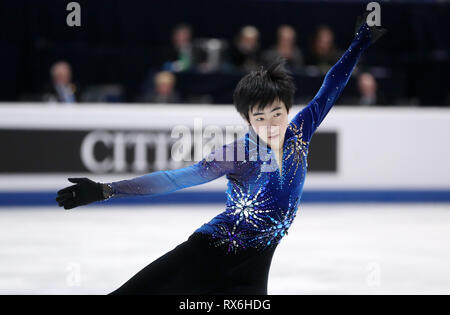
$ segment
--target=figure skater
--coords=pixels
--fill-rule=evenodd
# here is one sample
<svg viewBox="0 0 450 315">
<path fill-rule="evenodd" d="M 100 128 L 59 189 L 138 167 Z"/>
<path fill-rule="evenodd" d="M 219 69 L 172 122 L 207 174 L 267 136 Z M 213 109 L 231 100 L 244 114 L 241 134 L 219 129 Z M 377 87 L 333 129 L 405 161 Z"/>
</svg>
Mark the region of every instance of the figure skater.
<svg viewBox="0 0 450 315">
<path fill-rule="evenodd" d="M 135 178 L 108 183 L 95 182 L 87 178 L 68 178 L 74 185 L 59 190 L 56 200 L 65 210 L 106 199 L 138 195 L 158 195 L 167 194 L 188 187 L 203 184 L 225 175 L 228 180 L 226 209 L 193 232 L 188 239 L 151 263 L 110 294 L 241 294 L 266 295 L 269 270 L 274 251 L 294 220 L 301 197 L 307 169 L 307 155 L 311 137 L 340 95 L 346 85 L 355 66 L 364 50 L 385 33 L 385 29 L 367 25 L 367 13 L 358 19 L 355 30 L 356 34 L 349 47 L 335 65 L 327 72 L 322 85 L 315 97 L 288 124 L 288 113 L 292 105 L 295 89 L 292 77 L 284 67 L 286 60 L 281 57 L 266 68 L 262 67 L 244 76 L 237 85 L 233 97 L 236 109 L 249 125 L 249 131 L 242 137 L 231 143 L 223 145 L 192 166 L 173 170 L 157 171 Z M 245 154 L 239 158 L 234 155 L 240 152 Z"/>
</svg>

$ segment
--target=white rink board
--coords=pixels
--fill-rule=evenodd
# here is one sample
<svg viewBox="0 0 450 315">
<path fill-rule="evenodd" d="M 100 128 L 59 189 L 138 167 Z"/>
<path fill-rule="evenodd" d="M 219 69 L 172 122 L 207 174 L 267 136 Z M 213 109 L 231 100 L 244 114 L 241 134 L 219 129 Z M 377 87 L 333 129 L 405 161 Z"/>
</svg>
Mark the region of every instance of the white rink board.
<svg viewBox="0 0 450 315">
<path fill-rule="evenodd" d="M 417 108 L 413 107 L 373 108 L 334 106 L 317 131 L 335 131 L 338 136 L 337 152 L 338 172 L 333 174 L 308 173 L 304 189 L 450 189 L 450 108 Z M 87 104 L 65 107 L 56 105 L 28 104 L 15 104 L 0 105 L 0 128 L 47 129 L 70 129 L 109 128 L 114 129 L 141 130 L 157 128 L 169 128 L 181 124 L 192 127 L 196 118 L 202 118 L 203 127 L 214 125 L 225 126 L 246 125 L 232 105 L 145 105 L 115 104 Z M 38 175 L 26 174 L 8 175 L 0 175 L 0 190 L 30 190 L 40 181 L 45 189 L 56 189 L 66 182 L 66 177 L 76 177 L 90 174 L 72 174 Z M 222 190 L 227 182 L 223 178 L 194 189 L 207 189 Z M 99 181 L 116 180 L 134 177 L 131 173 L 130 176 L 107 175 L 98 177 Z M 290 118 L 303 107 L 296 106 L 291 110 Z"/>
</svg>

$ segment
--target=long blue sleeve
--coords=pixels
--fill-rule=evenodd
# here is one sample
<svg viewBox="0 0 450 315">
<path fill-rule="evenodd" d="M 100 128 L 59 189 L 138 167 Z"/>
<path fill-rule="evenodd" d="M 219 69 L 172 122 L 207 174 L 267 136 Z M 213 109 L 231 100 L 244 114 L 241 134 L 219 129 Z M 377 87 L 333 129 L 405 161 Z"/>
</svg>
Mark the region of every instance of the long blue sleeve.
<svg viewBox="0 0 450 315">
<path fill-rule="evenodd" d="M 234 148 L 234 143 L 223 145 L 221 149 L 212 152 L 200 161 L 190 166 L 173 170 L 156 171 L 142 176 L 126 180 L 123 180 L 110 183 L 113 189 L 113 198 L 118 197 L 123 197 L 133 195 L 160 195 L 167 194 L 185 188 L 205 183 L 211 181 L 234 171 L 234 162 L 227 159 L 227 155 Z"/>
<path fill-rule="evenodd" d="M 294 123 L 298 128 L 303 121 L 303 133 L 304 141 L 309 142 L 313 134 L 319 126 L 344 89 L 362 53 L 371 43 L 371 35 L 367 23 L 363 23 L 359 29 L 349 47 L 335 65 L 329 70 L 325 76 L 323 83 L 315 97 L 309 102 L 307 106 L 303 109 L 292 119 L 291 123 Z"/>
</svg>

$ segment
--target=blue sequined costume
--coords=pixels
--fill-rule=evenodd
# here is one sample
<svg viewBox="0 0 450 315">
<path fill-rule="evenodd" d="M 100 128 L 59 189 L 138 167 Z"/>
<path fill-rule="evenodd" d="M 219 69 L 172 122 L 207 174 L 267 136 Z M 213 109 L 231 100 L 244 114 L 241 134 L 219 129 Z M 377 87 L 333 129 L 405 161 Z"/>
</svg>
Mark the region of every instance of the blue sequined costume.
<svg viewBox="0 0 450 315">
<path fill-rule="evenodd" d="M 263 249 L 278 244 L 287 232 L 295 217 L 301 197 L 307 169 L 307 158 L 309 145 L 312 135 L 319 126 L 345 87 L 362 53 L 371 44 L 371 37 L 368 25 L 364 23 L 339 61 L 329 70 L 319 91 L 304 109 L 297 113 L 288 126 L 284 139 L 282 169 L 279 170 L 275 155 L 267 145 L 260 151 L 261 142 L 252 127 L 243 137 L 223 146 L 192 166 L 174 170 L 159 171 L 135 178 L 111 183 L 115 197 L 134 195 L 158 195 L 170 193 L 188 187 L 203 184 L 225 175 L 228 180 L 226 210 L 216 216 L 210 221 L 204 224 L 195 231 L 211 236 L 211 245 L 216 247 L 223 246 L 230 252 L 235 253 L 247 248 Z"/>
</svg>

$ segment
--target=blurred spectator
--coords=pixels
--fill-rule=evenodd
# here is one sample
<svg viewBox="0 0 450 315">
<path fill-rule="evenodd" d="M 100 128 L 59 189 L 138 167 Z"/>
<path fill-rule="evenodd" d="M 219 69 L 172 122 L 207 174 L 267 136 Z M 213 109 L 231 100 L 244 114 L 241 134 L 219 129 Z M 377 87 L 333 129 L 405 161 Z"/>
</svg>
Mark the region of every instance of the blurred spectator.
<svg viewBox="0 0 450 315">
<path fill-rule="evenodd" d="M 205 62 L 204 61 L 206 57 L 205 53 L 200 50 L 195 48 L 192 42 L 192 28 L 186 24 L 180 24 L 174 27 L 172 32 L 171 45 L 163 49 L 163 70 L 174 72 L 186 71 L 195 69 L 197 63 Z"/>
<path fill-rule="evenodd" d="M 64 61 L 59 61 L 52 65 L 50 69 L 51 82 L 47 88 L 45 93 L 42 98 L 44 102 L 76 103 L 78 100 L 79 91 L 74 83 L 72 83 L 72 73 L 70 65 Z"/>
<path fill-rule="evenodd" d="M 278 56 L 281 56 L 287 59 L 286 68 L 294 72 L 298 72 L 301 71 L 304 63 L 304 59 L 303 54 L 296 44 L 296 32 L 292 26 L 286 25 L 282 25 L 278 28 L 277 35 L 277 41 L 276 45 L 272 48 L 268 50 L 263 53 L 263 59 L 264 63 L 269 64 Z"/>
<path fill-rule="evenodd" d="M 340 104 L 347 105 L 364 105 L 368 106 L 375 105 L 386 105 L 386 101 L 383 94 L 379 91 L 376 79 L 370 72 L 364 72 L 357 76 L 357 82 L 358 96 L 356 97 L 344 98 Z"/>
<path fill-rule="evenodd" d="M 162 71 L 157 73 L 154 77 L 154 89 L 148 93 L 143 95 L 138 101 L 142 102 L 155 103 L 180 103 L 180 98 L 178 93 L 175 89 L 176 78 L 174 74 L 170 72 L 166 71 Z"/>
<path fill-rule="evenodd" d="M 259 32 L 257 28 L 253 26 L 244 26 L 239 33 L 239 34 L 232 47 L 231 54 L 231 61 L 234 66 L 236 70 L 244 72 L 250 72 L 258 69 L 260 62 L 260 53 Z"/>
<path fill-rule="evenodd" d="M 338 61 L 342 54 L 339 50 L 336 49 L 334 42 L 334 33 L 328 26 L 322 25 L 317 28 L 313 37 L 312 43 L 310 47 L 310 52 L 308 57 L 307 64 L 315 66 L 321 74 L 326 74 L 327 71 Z"/>
<path fill-rule="evenodd" d="M 171 70 L 176 72 L 188 70 L 191 68 L 193 60 L 192 32 L 191 26 L 184 24 L 180 24 L 175 27 L 172 32 L 172 45 L 168 47 L 165 56 L 168 61 L 164 65 L 164 69 Z"/>
</svg>

